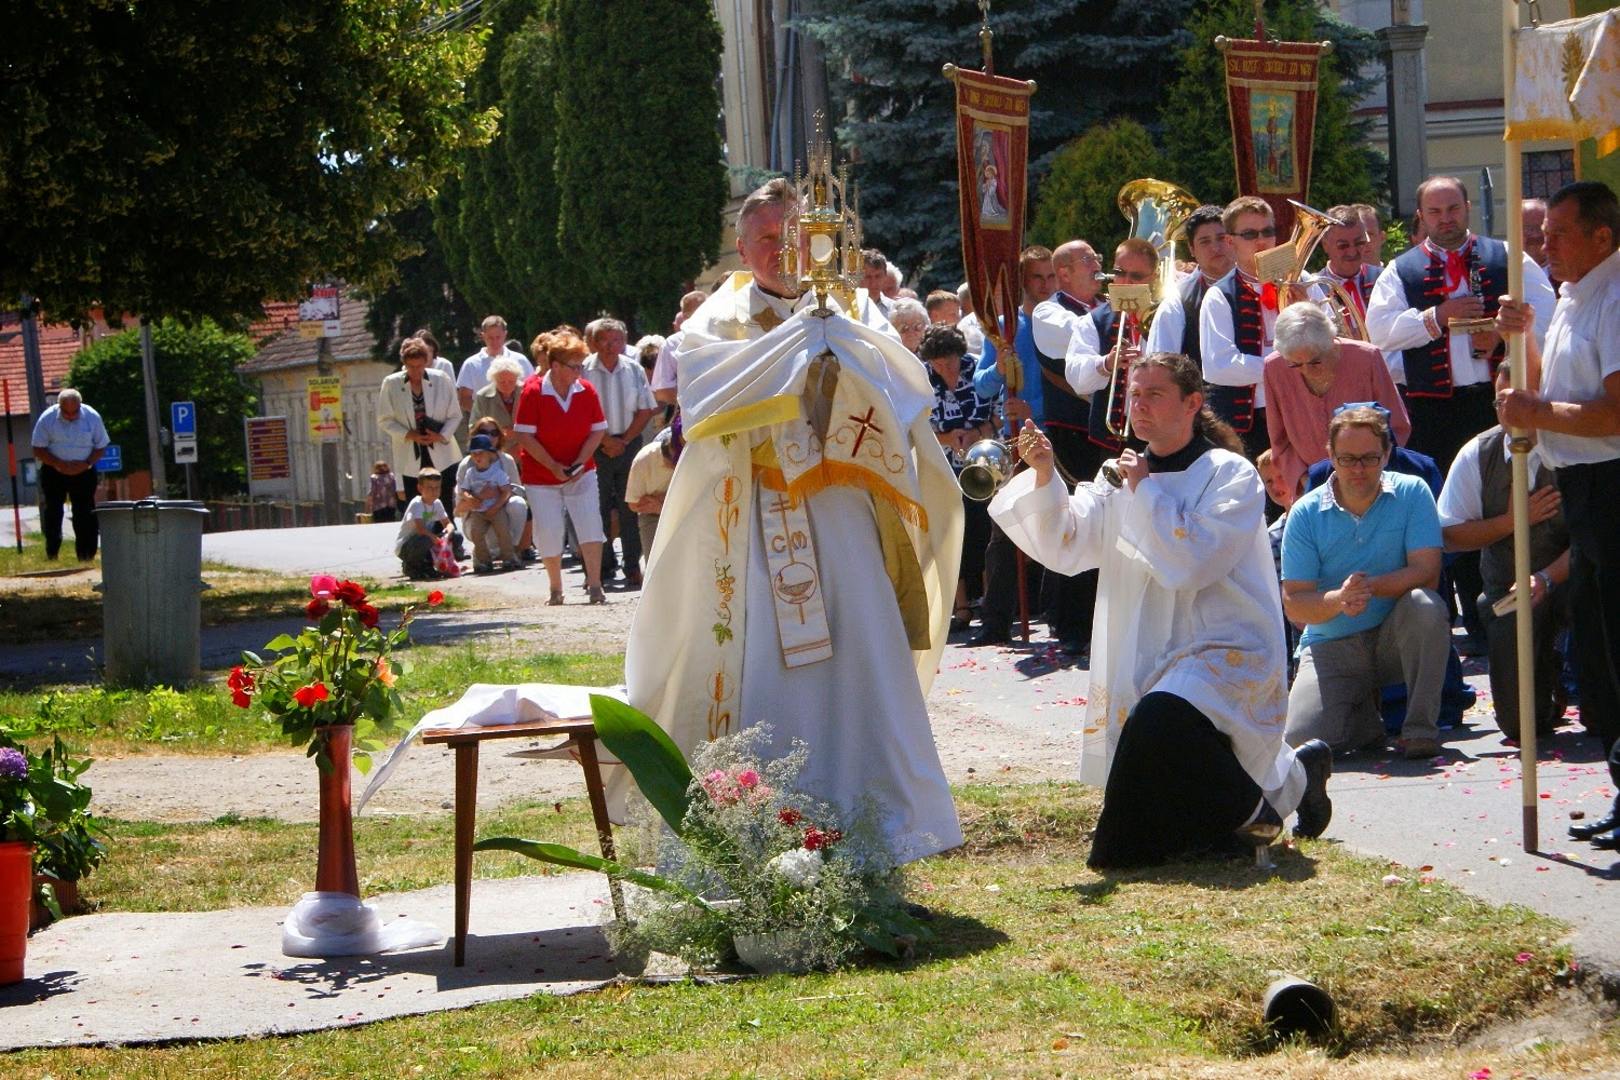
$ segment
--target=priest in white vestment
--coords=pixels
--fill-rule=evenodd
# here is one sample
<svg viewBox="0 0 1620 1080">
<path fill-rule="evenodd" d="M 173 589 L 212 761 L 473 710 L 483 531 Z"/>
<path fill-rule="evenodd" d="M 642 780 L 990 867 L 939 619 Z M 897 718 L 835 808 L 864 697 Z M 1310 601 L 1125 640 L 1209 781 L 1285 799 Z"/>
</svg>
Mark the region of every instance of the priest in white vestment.
<svg viewBox="0 0 1620 1080">
<path fill-rule="evenodd" d="M 1332 757 L 1326 743 L 1291 749 L 1283 739 L 1286 715 L 1286 661 L 1279 585 L 1263 521 L 1264 491 L 1255 467 L 1232 449 L 1237 437 L 1204 407 L 1199 367 L 1185 356 L 1160 352 L 1133 365 L 1128 398 L 1133 432 L 1147 443 L 1146 453 L 1124 452 L 1119 461 L 1127 482 L 1117 490 L 1100 479 L 1068 491 L 1054 476 L 1050 445 L 1031 423 L 1022 434 L 1029 469 L 1011 479 L 991 503 L 990 514 L 1022 550 L 1049 568 L 1068 575 L 1101 568 L 1083 732 L 1081 780 L 1105 788 L 1104 803 L 1089 862 L 1098 868 L 1142 865 L 1185 853 L 1226 847 L 1242 829 L 1245 839 L 1274 835 L 1297 809 L 1296 835 L 1320 836 L 1332 812 L 1325 788 Z"/>
<path fill-rule="evenodd" d="M 705 740 L 763 722 L 771 725 L 771 756 L 785 756 L 800 739 L 810 752 L 798 786 L 850 816 L 871 803 L 891 853 L 904 862 L 960 845 L 960 827 L 923 703 L 944 646 L 960 556 L 962 513 L 960 490 L 928 422 L 933 396 L 926 370 L 899 342 L 882 312 L 858 291 L 851 313 L 815 314 L 815 296 L 787 297 L 777 261 L 792 188 L 777 180 L 750 196 L 738 216 L 738 248 L 751 272 L 733 273 L 687 321 L 676 362 L 686 446 L 669 489 L 625 658 L 629 701 L 655 719 L 688 755 Z M 610 804 L 619 808 L 631 782 L 622 768 L 608 770 Z"/>
</svg>

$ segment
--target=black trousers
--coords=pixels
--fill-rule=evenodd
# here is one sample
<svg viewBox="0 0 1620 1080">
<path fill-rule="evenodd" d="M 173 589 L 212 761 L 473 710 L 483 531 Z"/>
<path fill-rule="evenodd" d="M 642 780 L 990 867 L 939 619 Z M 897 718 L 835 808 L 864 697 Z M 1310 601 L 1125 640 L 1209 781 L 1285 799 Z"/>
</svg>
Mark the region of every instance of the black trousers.
<svg viewBox="0 0 1620 1080">
<path fill-rule="evenodd" d="M 1481 383 L 1455 389 L 1451 398 L 1403 397 L 1412 423 L 1407 448 L 1434 458 L 1442 477 L 1447 476 L 1457 452 L 1469 440 L 1495 425 L 1494 387 Z M 1470 633 L 1481 631 L 1481 618 L 1477 609 L 1477 598 L 1483 590 L 1478 551 L 1455 555 L 1448 564 L 1448 573 L 1455 586 L 1457 607 Z"/>
<path fill-rule="evenodd" d="M 599 449 L 594 456 L 599 490 L 599 502 L 604 535 L 607 539 L 603 546 L 601 564 L 603 580 L 617 572 L 619 559 L 612 545 L 613 519 L 617 515 L 625 576 L 641 573 L 641 550 L 638 515 L 625 504 L 625 495 L 629 471 L 635 455 L 644 443 L 640 435 L 626 442 L 623 452 L 616 457 L 610 457 Z"/>
<path fill-rule="evenodd" d="M 991 526 L 987 503 L 967 498 L 964 494 L 964 530 L 959 579 L 964 585 L 967 598 L 970 602 L 979 600 L 985 593 L 985 577 L 986 549 L 990 538 Z"/>
<path fill-rule="evenodd" d="M 1609 756 L 1608 765 L 1613 784 L 1620 786 L 1620 519 L 1611 516 L 1616 492 L 1620 492 L 1620 458 L 1594 464 L 1565 466 L 1559 470 L 1558 484 L 1571 540 L 1569 582 L 1574 648 L 1579 679 L 1581 717 L 1588 731 L 1600 739 Z"/>
<path fill-rule="evenodd" d="M 1199 710 L 1178 695 L 1152 691 L 1141 698 L 1128 717 L 1115 750 L 1088 864 L 1095 868 L 1124 868 L 1155 864 L 1183 854 L 1236 849 L 1234 831 L 1252 819 L 1263 793 L 1234 756 L 1229 739 Z"/>
<path fill-rule="evenodd" d="M 439 501 L 447 516 L 451 519 L 453 528 L 455 486 L 459 462 L 454 462 L 441 472 L 441 480 Z M 404 491 L 403 500 L 400 506 L 401 512 L 418 493 L 418 477 L 408 475 L 403 477 Z"/>
<path fill-rule="evenodd" d="M 1263 452 L 1270 448 L 1269 431 L 1265 408 L 1256 408 L 1254 412 L 1253 422 L 1249 432 L 1238 435 L 1243 444 L 1245 457 L 1252 462 Z"/>
<path fill-rule="evenodd" d="M 56 559 L 62 543 L 62 523 L 65 505 L 71 505 L 71 518 L 75 535 L 75 553 L 82 562 L 94 558 L 98 545 L 98 522 L 95 511 L 95 495 L 100 475 L 92 468 L 70 477 L 49 465 L 41 464 L 39 471 L 39 485 L 43 500 L 41 523 L 47 558 Z"/>
</svg>

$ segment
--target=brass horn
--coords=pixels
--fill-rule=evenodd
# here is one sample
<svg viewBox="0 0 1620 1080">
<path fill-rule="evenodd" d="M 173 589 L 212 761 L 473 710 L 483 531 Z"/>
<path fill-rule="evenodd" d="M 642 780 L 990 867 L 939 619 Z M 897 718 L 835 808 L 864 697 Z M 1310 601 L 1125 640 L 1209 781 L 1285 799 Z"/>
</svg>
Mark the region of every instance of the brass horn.
<svg viewBox="0 0 1620 1080">
<path fill-rule="evenodd" d="M 1308 287 L 1314 283 L 1329 295 L 1317 302 L 1334 322 L 1341 336 L 1366 341 L 1370 339 L 1365 323 L 1347 291 L 1340 284 L 1306 272 L 1306 267 L 1329 228 L 1353 224 L 1294 200 L 1289 199 L 1297 214 L 1289 241 L 1256 255 L 1257 276 L 1263 281 L 1274 284 L 1283 295 L 1280 306 L 1301 300 L 1309 300 Z"/>
</svg>

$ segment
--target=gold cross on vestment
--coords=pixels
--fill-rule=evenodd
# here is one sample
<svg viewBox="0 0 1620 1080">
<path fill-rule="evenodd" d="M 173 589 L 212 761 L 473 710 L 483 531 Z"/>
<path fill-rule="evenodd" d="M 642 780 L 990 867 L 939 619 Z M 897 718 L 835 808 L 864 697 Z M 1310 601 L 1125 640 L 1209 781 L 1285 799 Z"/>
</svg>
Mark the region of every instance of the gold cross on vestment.
<svg viewBox="0 0 1620 1080">
<path fill-rule="evenodd" d="M 864 439 L 869 432 L 876 432 L 881 434 L 882 429 L 871 420 L 876 409 L 870 406 L 864 416 L 857 416 L 852 414 L 847 417 L 858 425 L 859 431 L 851 453 L 852 458 L 856 457 Z"/>
<path fill-rule="evenodd" d="M 768 304 L 754 315 L 754 321 L 767 333 L 779 326 L 785 320 Z"/>
</svg>

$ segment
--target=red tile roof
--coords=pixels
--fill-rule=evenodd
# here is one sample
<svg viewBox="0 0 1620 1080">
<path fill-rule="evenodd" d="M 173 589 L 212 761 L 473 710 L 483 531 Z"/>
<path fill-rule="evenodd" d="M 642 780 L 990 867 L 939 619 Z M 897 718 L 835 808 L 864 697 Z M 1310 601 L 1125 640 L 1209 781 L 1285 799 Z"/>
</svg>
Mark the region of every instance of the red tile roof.
<svg viewBox="0 0 1620 1080">
<path fill-rule="evenodd" d="M 40 324 L 39 335 L 44 386 L 48 396 L 60 389 L 65 381 L 73 356 L 83 348 L 88 338 L 70 326 Z M 29 409 L 26 373 L 24 365 L 22 338 L 18 335 L 0 343 L 0 379 L 9 382 L 11 404 L 10 415 L 28 415 Z M 4 327 L 4 333 L 20 329 L 13 321 Z"/>
<path fill-rule="evenodd" d="M 263 341 L 259 350 L 253 357 L 238 366 L 238 371 L 244 374 L 257 375 L 272 371 L 314 366 L 317 362 L 318 340 L 300 338 L 298 331 L 297 307 L 294 303 L 289 327 L 271 339 Z M 340 308 L 340 334 L 330 341 L 331 360 L 336 363 L 382 359 L 379 343 L 365 327 L 370 305 L 345 289 Z"/>
</svg>

